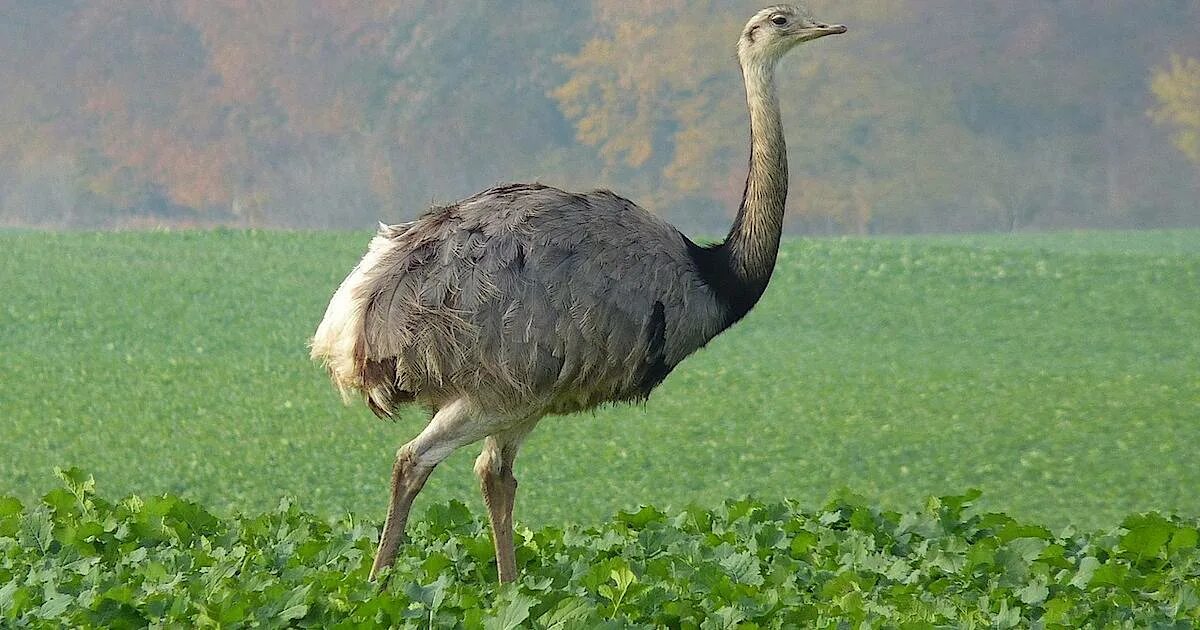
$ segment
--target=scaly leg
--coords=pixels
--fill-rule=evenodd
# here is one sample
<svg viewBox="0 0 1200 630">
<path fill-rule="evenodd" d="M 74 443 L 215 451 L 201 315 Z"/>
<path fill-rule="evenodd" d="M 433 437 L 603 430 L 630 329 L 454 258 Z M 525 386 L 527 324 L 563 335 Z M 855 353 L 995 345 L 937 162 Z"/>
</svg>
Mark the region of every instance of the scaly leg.
<svg viewBox="0 0 1200 630">
<path fill-rule="evenodd" d="M 537 418 L 486 438 L 484 447 L 475 465 L 476 474 L 480 477 L 483 496 L 489 512 L 489 517 L 493 534 L 500 583 L 514 582 L 517 577 L 513 531 L 513 512 L 517 482 L 513 474 L 513 464 L 521 442 L 537 423 Z"/>
<path fill-rule="evenodd" d="M 379 545 L 370 574 L 370 580 L 375 581 L 381 571 L 393 563 L 399 547 L 406 537 L 404 531 L 413 502 L 435 467 L 459 447 L 478 441 L 496 428 L 487 422 L 487 417 L 475 410 L 464 400 L 457 400 L 439 410 L 424 430 L 414 439 L 398 450 L 393 470 L 389 506 Z"/>
<path fill-rule="evenodd" d="M 389 505 L 377 552 L 374 560 L 369 579 L 375 581 L 380 571 L 391 565 L 398 551 L 399 545 L 406 540 L 404 532 L 413 501 L 424 485 L 435 466 L 420 466 L 407 445 L 399 450 L 393 467 Z"/>
</svg>

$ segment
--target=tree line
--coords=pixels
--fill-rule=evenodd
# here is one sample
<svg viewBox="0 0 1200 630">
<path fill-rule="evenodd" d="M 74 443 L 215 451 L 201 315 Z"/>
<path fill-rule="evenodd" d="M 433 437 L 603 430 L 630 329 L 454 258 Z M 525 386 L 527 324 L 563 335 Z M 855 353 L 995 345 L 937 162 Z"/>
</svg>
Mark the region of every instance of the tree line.
<svg viewBox="0 0 1200 630">
<path fill-rule="evenodd" d="M 416 216 L 433 202 L 448 202 L 502 181 L 537 180 L 570 188 L 609 187 L 697 233 L 722 231 L 738 204 L 745 172 L 748 121 L 732 44 L 755 3 L 723 0 L 589 0 L 576 3 L 338 0 L 13 0 L 0 10 L 0 225 L 98 228 L 161 225 L 232 225 L 303 228 L 359 227 Z M 779 73 L 792 170 L 789 229 L 807 234 L 1200 225 L 1200 0 L 965 3 L 952 0 L 812 1 L 820 18 L 850 24 L 851 32 L 788 57 Z"/>
</svg>

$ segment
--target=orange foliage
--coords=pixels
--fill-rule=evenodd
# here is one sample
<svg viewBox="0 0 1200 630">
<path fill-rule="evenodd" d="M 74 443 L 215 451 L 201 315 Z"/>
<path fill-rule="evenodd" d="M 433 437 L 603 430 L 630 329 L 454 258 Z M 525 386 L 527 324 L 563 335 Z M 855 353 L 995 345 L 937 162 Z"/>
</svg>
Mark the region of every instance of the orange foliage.
<svg viewBox="0 0 1200 630">
<path fill-rule="evenodd" d="M 380 25 L 394 9 L 387 1 L 325 0 L 299 7 L 284 0 L 147 0 L 135 3 L 100 0 L 80 8 L 70 19 L 83 61 L 69 82 L 86 125 L 76 120 L 66 132 L 83 135 L 81 145 L 97 148 L 106 161 L 92 165 L 89 188 L 117 205 L 130 202 L 118 187 L 159 189 L 170 203 L 196 209 L 227 209 L 236 197 L 260 194 L 248 173 L 269 170 L 261 147 L 300 146 L 310 138 L 336 136 L 353 130 L 362 116 L 363 86 L 347 78 L 351 67 L 367 54 L 378 54 L 387 37 Z M 380 189 L 388 189 L 387 176 L 373 175 Z M 178 50 L 191 36 L 198 38 L 192 50 Z"/>
</svg>

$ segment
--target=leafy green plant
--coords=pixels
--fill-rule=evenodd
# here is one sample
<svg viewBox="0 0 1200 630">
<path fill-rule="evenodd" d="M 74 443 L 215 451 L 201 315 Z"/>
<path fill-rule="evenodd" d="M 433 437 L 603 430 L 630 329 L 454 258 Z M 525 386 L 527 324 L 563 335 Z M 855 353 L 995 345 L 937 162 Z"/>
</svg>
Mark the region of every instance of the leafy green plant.
<svg viewBox="0 0 1200 630">
<path fill-rule="evenodd" d="M 5 627 L 141 627 L 149 625 L 213 627 L 454 627 L 483 629 L 645 627 L 712 628 L 853 627 L 1194 627 L 1200 620 L 1200 521 L 1152 513 L 1129 516 L 1118 528 L 1086 535 L 1070 528 L 1057 532 L 976 507 L 979 493 L 929 499 L 921 510 L 904 513 L 881 510 L 854 495 L 842 492 L 819 510 L 806 510 L 791 501 L 731 500 L 714 509 L 690 508 L 671 515 L 651 507 L 622 513 L 598 527 L 551 527 L 518 531 L 522 578 L 517 584 L 498 587 L 486 524 L 459 503 L 433 506 L 412 528 L 413 541 L 402 550 L 384 591 L 366 580 L 377 529 L 348 516 L 331 522 L 300 510 L 287 499 L 267 514 L 219 518 L 195 503 L 167 495 L 110 502 L 97 495 L 91 475 L 72 469 L 58 472 L 63 484 L 30 508 L 11 498 L 0 498 L 0 620 Z"/>
</svg>

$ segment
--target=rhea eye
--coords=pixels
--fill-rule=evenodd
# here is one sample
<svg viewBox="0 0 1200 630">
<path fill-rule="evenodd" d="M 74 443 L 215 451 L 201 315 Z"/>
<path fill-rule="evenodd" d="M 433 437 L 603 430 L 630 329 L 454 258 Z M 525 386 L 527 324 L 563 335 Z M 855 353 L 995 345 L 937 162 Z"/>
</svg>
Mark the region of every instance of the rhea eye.
<svg viewBox="0 0 1200 630">
<path fill-rule="evenodd" d="M 788 24 L 788 19 L 784 16 L 776 16 L 771 19 L 772 23 L 778 26 L 784 26 Z"/>
</svg>

